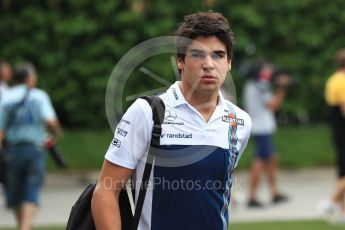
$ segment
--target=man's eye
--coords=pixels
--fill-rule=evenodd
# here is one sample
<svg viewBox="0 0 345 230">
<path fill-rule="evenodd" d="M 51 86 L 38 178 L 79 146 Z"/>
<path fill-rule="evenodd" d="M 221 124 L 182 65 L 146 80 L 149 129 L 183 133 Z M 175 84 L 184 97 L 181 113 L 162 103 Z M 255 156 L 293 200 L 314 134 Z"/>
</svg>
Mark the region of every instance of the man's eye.
<svg viewBox="0 0 345 230">
<path fill-rule="evenodd" d="M 199 53 L 194 53 L 193 52 L 192 57 L 198 58 L 202 58 L 206 55 Z"/>
<path fill-rule="evenodd" d="M 212 53 L 211 55 L 212 59 L 220 59 L 224 57 L 224 54 Z"/>
</svg>

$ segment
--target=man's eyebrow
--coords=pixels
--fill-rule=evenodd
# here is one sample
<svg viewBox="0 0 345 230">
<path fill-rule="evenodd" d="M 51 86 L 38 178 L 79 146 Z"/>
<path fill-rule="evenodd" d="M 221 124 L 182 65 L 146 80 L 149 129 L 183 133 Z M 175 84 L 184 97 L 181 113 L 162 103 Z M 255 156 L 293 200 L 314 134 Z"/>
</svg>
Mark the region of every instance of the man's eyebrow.
<svg viewBox="0 0 345 230">
<path fill-rule="evenodd" d="M 192 52 L 197 53 L 205 53 L 205 51 L 201 49 L 191 49 L 188 51 Z"/>
<path fill-rule="evenodd" d="M 226 51 L 222 50 L 216 50 L 211 52 L 214 53 L 218 55 L 225 55 L 226 53 Z M 195 53 L 205 53 L 205 50 L 199 49 L 191 49 L 188 51 Z"/>
<path fill-rule="evenodd" d="M 212 52 L 218 55 L 225 55 L 226 53 L 226 51 L 222 50 L 217 50 Z"/>
</svg>

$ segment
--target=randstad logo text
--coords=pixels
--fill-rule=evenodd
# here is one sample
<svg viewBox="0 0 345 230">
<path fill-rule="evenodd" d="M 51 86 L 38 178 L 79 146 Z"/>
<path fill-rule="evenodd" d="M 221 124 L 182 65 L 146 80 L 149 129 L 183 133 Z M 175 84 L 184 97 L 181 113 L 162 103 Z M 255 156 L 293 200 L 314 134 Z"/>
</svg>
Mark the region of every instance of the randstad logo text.
<svg viewBox="0 0 345 230">
<path fill-rule="evenodd" d="M 167 138 L 182 139 L 192 138 L 192 133 L 188 134 L 182 133 L 179 133 L 175 134 L 161 134 L 161 138 Z"/>
</svg>

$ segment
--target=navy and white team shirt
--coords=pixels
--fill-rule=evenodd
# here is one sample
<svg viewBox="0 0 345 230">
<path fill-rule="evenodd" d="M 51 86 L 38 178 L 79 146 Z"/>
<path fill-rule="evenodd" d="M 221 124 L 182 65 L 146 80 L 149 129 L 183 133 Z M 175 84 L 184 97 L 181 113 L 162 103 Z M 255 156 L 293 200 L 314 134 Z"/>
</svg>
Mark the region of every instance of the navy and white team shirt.
<svg viewBox="0 0 345 230">
<path fill-rule="evenodd" d="M 156 154 L 149 184 L 139 225 L 139 230 L 174 230 L 178 229 L 185 230 L 201 229 L 206 230 L 228 230 L 228 208 L 230 200 L 230 191 L 232 183 L 232 174 L 247 144 L 251 128 L 251 120 L 248 114 L 230 102 L 225 100 L 219 93 L 218 105 L 207 123 L 200 113 L 186 101 L 179 87 L 180 82 L 176 82 L 165 93 L 160 96 L 164 102 L 166 107 L 160 142 L 161 146 Z M 153 124 L 151 107 L 144 99 L 138 99 L 129 108 L 116 128 L 114 138 L 105 156 L 107 160 L 117 165 L 131 169 L 135 169 L 134 181 L 137 189 L 139 188 L 148 152 Z M 136 190 L 136 199 L 139 194 Z"/>
</svg>

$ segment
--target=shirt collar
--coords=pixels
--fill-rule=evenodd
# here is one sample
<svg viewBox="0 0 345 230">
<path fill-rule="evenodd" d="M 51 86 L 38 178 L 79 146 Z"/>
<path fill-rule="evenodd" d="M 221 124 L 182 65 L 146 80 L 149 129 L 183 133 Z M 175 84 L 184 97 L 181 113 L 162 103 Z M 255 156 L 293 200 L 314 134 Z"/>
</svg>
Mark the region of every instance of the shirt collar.
<svg viewBox="0 0 345 230">
<path fill-rule="evenodd" d="M 187 104 L 187 102 L 184 97 L 181 91 L 179 84 L 181 83 L 180 81 L 176 81 L 173 85 L 171 85 L 169 89 L 167 91 L 168 96 L 172 106 L 175 107 L 176 107 L 183 104 Z"/>
<path fill-rule="evenodd" d="M 221 91 L 219 91 L 218 98 L 218 103 L 217 105 L 221 107 L 219 108 L 225 109 L 227 108 L 227 104 L 225 98 L 223 96 Z"/>
<path fill-rule="evenodd" d="M 175 107 L 176 107 L 183 104 L 188 104 L 188 103 L 184 97 L 181 90 L 179 85 L 182 83 L 180 81 L 176 81 L 167 91 L 168 96 L 172 106 Z M 218 102 L 217 106 L 218 106 L 223 110 L 228 110 L 228 107 L 226 101 L 221 92 L 222 91 L 219 91 L 218 98 Z"/>
</svg>

